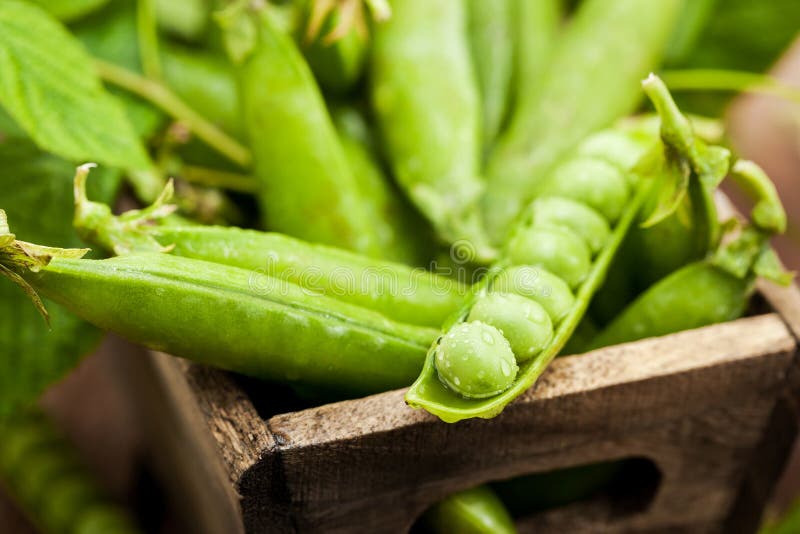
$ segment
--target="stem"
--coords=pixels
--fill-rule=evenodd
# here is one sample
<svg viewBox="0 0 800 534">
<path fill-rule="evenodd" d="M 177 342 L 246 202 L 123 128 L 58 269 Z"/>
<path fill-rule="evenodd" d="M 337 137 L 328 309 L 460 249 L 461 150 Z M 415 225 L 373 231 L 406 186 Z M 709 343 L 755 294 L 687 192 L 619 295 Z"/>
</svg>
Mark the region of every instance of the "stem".
<svg viewBox="0 0 800 534">
<path fill-rule="evenodd" d="M 230 172 L 196 166 L 184 165 L 181 169 L 180 177 L 188 182 L 211 187 L 216 187 L 238 192 L 251 194 L 256 193 L 258 189 L 256 182 L 251 176 Z"/>
<path fill-rule="evenodd" d="M 662 77 L 671 90 L 680 91 L 705 90 L 714 91 L 736 91 L 758 93 L 776 96 L 795 102 L 800 103 L 800 89 L 789 86 L 773 76 L 757 73 L 718 69 L 689 69 L 662 72 Z"/>
<path fill-rule="evenodd" d="M 237 141 L 223 132 L 190 107 L 160 82 L 149 80 L 129 70 L 109 62 L 95 59 L 94 63 L 97 71 L 103 80 L 118 86 L 154 104 L 175 119 L 182 122 L 200 139 L 230 160 L 244 168 L 248 167 L 252 158 L 250 151 Z"/>
<path fill-rule="evenodd" d="M 161 61 L 160 63 L 157 29 L 154 0 L 138 0 L 137 17 L 137 35 L 139 43 L 140 53 L 143 72 L 147 78 L 154 80 L 161 80 L 162 76 Z"/>
<path fill-rule="evenodd" d="M 752 222 L 762 230 L 774 234 L 781 234 L 785 232 L 787 224 L 787 217 L 775 186 L 763 170 L 754 162 L 746 160 L 738 160 L 733 166 L 731 175 L 736 182 L 755 203 L 751 215 Z"/>
</svg>

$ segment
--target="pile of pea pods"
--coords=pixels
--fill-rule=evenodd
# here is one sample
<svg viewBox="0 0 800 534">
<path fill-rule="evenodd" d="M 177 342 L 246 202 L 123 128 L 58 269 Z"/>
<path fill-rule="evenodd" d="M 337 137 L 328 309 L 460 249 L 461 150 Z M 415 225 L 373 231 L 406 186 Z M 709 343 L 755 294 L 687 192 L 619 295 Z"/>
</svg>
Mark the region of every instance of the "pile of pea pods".
<svg viewBox="0 0 800 534">
<path fill-rule="evenodd" d="M 172 91 L 250 149 L 253 167 L 240 170 L 236 199 L 252 192 L 258 215 L 251 227 L 201 225 L 177 212 L 172 182 L 152 205 L 118 215 L 85 195 L 92 165 L 80 166 L 75 177 L 75 228 L 84 239 L 112 255 L 107 259 L 82 259 L 83 251 L 55 249 L 19 240 L 0 210 L 0 266 L 46 311 L 38 294 L 59 303 L 87 321 L 146 346 L 205 364 L 293 387 L 318 399 L 350 398 L 409 386 L 405 401 L 448 422 L 497 416 L 507 404 L 533 385 L 554 357 L 734 319 L 745 313 L 757 276 L 789 283 L 768 241 L 786 228 L 786 216 L 770 179 L 754 163 L 737 159 L 704 124 L 681 113 L 663 82 L 655 75 L 683 4 L 680 0 L 584 0 L 568 14 L 559 0 L 375 0 L 367 2 L 234 2 L 215 14 L 217 38 L 228 56 L 163 46 L 165 81 Z M 514 526 L 500 499 L 486 486 L 446 498 L 424 516 L 431 531 L 511 532 Z M 713 194 L 728 175 L 750 195 L 754 204 L 749 219 L 720 223 Z M 171 167 L 180 182 L 209 157 L 188 144 Z"/>
</svg>

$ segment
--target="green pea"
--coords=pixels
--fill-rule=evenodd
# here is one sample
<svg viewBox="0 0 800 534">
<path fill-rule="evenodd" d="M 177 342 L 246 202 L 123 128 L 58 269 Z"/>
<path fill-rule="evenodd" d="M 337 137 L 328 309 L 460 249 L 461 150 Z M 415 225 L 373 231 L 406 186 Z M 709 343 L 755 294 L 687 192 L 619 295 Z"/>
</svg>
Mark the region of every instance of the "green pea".
<svg viewBox="0 0 800 534">
<path fill-rule="evenodd" d="M 542 306 L 534 301 L 515 294 L 491 293 L 478 299 L 470 311 L 467 321 L 479 321 L 495 327 L 499 330 L 508 341 L 516 358 L 517 362 L 525 361 L 537 355 L 551 340 L 553 336 L 553 327 L 551 319 Z"/>
<path fill-rule="evenodd" d="M 607 129 L 592 135 L 587 138 L 577 147 L 576 154 L 582 156 L 587 156 L 602 159 L 625 171 L 630 170 L 649 148 L 655 145 L 658 140 L 657 131 L 653 132 L 640 131 L 636 130 L 630 131 L 618 129 Z M 637 176 L 631 172 L 630 177 Z"/>
<path fill-rule="evenodd" d="M 575 297 L 566 282 L 557 276 L 542 268 L 524 265 L 507 268 L 498 275 L 492 286 L 492 291 L 518 294 L 539 303 L 548 313 L 553 323 L 557 325 L 569 312 L 574 307 Z"/>
<path fill-rule="evenodd" d="M 608 222 L 595 210 L 580 202 L 567 198 L 547 196 L 536 200 L 531 207 L 532 224 L 537 227 L 565 227 L 581 237 L 588 245 L 592 253 L 596 253 L 603 248 L 609 237 L 611 232 Z"/>
<path fill-rule="evenodd" d="M 516 232 L 509 242 L 507 251 L 507 255 L 514 264 L 523 265 L 541 266 L 562 278 L 572 288 L 577 287 L 586 276 L 591 268 L 591 253 L 586 243 L 575 233 L 568 228 L 558 227 L 539 227 L 535 225 Z"/>
<path fill-rule="evenodd" d="M 505 391 L 515 380 L 518 368 L 514 355 L 508 341 L 498 329 L 485 323 L 476 321 L 459 323 L 441 338 L 435 349 L 435 363 L 439 379 L 452 390 L 467 398 L 481 398 L 490 397 Z"/>
<path fill-rule="evenodd" d="M 544 187 L 543 194 L 562 196 L 584 202 L 602 214 L 612 223 L 618 219 L 623 210 L 629 198 L 629 188 L 627 180 L 622 172 L 613 165 L 601 159 L 590 157 L 579 157 L 570 160 L 556 168 Z"/>
</svg>

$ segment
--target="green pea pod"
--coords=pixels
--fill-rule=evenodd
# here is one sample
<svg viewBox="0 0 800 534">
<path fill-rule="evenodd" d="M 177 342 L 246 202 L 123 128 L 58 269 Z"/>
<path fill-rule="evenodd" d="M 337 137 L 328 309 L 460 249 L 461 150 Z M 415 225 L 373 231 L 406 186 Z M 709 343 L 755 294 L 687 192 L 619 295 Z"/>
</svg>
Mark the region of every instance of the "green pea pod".
<svg viewBox="0 0 800 534">
<path fill-rule="evenodd" d="M 515 40 L 514 73 L 510 91 L 512 99 L 507 119 L 509 123 L 519 122 L 531 112 L 531 108 L 536 105 L 536 95 L 546 82 L 543 77 L 558 39 L 559 28 L 564 14 L 562 0 L 510 0 L 514 24 L 513 33 Z M 508 128 L 519 128 L 513 124 L 508 124 Z"/>
<path fill-rule="evenodd" d="M 376 26 L 370 64 L 370 90 L 373 109 L 385 147 L 385 152 L 395 178 L 414 204 L 430 220 L 442 240 L 473 249 L 478 260 L 488 261 L 496 254 L 487 243 L 477 203 L 483 189 L 483 182 L 479 176 L 481 125 L 479 96 L 470 59 L 466 31 L 466 18 L 461 1 L 445 0 L 399 0 L 392 3 L 392 18 Z"/>
<path fill-rule="evenodd" d="M 342 28 L 336 28 L 343 23 L 343 14 L 340 7 L 323 16 L 325 20 L 314 23 L 320 25 L 319 31 L 314 32 L 310 22 L 314 21 L 313 2 L 306 2 L 305 10 L 308 20 L 305 25 L 309 30 L 305 36 L 300 37 L 303 54 L 320 85 L 327 92 L 340 95 L 347 93 L 357 84 L 363 73 L 368 50 L 368 35 L 354 23 Z"/>
<path fill-rule="evenodd" d="M 501 129 L 511 100 L 511 82 L 514 69 L 514 41 L 517 34 L 515 30 L 515 19 L 514 0 L 467 0 L 466 4 L 469 22 L 469 37 L 472 61 L 481 96 L 482 107 L 483 141 L 484 148 L 490 146 Z"/>
<path fill-rule="evenodd" d="M 404 386 L 420 371 L 426 348 L 437 334 L 436 330 L 399 323 L 370 310 L 333 299 L 263 273 L 160 253 L 135 254 L 103 260 L 79 259 L 86 250 L 52 249 L 15 240 L 7 229 L 0 234 L 0 273 L 11 278 L 35 297 L 37 292 L 60 304 L 88 322 L 151 348 L 262 379 L 310 386 L 343 395 L 362 395 Z M 0 223 L 6 218 L 0 210 Z"/>
<path fill-rule="evenodd" d="M 265 227 L 310 241 L 338 246 L 378 257 L 382 255 L 374 223 L 366 206 L 371 200 L 359 188 L 311 71 L 291 38 L 276 27 L 267 10 L 252 11 L 248 2 L 237 2 L 217 16 L 224 29 L 229 52 L 236 63 L 246 129 L 254 155 L 255 176 L 259 184 L 259 201 Z"/>
<path fill-rule="evenodd" d="M 246 136 L 240 108 L 237 84 L 234 72 L 229 63 L 214 55 L 165 43 L 162 47 L 161 59 L 164 78 L 167 85 L 191 107 L 228 133 L 240 139 Z"/>
<path fill-rule="evenodd" d="M 488 185 L 484 203 L 484 214 L 491 238 L 496 242 L 503 239 L 516 216 L 536 193 L 540 184 L 555 164 L 589 134 L 612 123 L 635 108 L 640 98 L 638 81 L 657 66 L 681 6 L 681 0 L 669 0 L 651 3 L 634 0 L 588 0 L 583 2 L 558 41 L 543 75 L 541 87 L 532 94 L 533 101 L 528 105 L 515 107 L 507 131 L 502 135 L 489 159 L 487 174 Z"/>
<path fill-rule="evenodd" d="M 406 402 L 412 407 L 425 409 L 446 422 L 455 422 L 472 417 L 491 418 L 499 414 L 507 404 L 530 387 L 564 346 L 582 318 L 594 293 L 600 285 L 615 254 L 630 227 L 639 208 L 649 192 L 648 188 L 641 187 L 617 223 L 605 247 L 596 258 L 589 272 L 577 290 L 574 302 L 565 316 L 561 318 L 551 340 L 537 357 L 519 363 L 519 369 L 515 376 L 505 373 L 511 379 L 501 392 L 481 398 L 466 398 L 441 382 L 438 377 L 435 359 L 438 344 L 434 343 L 429 350 L 422 372 L 406 394 Z M 487 274 L 484 284 L 475 284 L 473 293 L 458 312 L 445 324 L 443 331 L 449 332 L 454 324 L 460 324 L 477 299 L 486 294 L 505 267 L 507 259 L 496 265 L 496 272 Z"/>
<path fill-rule="evenodd" d="M 685 175 L 669 171 L 686 157 L 696 163 L 698 178 L 693 181 L 710 186 L 712 173 L 720 170 L 721 165 L 700 169 L 708 162 L 701 157 L 716 153 L 712 148 L 700 150 L 697 144 L 685 145 L 683 137 L 673 135 L 673 125 L 670 114 L 662 124 L 662 150 L 645 154 L 635 170 L 643 176 L 659 176 L 659 180 L 625 179 L 619 168 L 603 160 L 580 155 L 561 165 L 549 183 L 548 195 L 584 202 L 584 211 L 595 210 L 591 220 L 604 217 L 608 223 L 615 223 L 612 233 L 590 264 L 591 242 L 560 221 L 565 217 L 548 215 L 543 227 L 535 210 L 542 197 L 532 204 L 533 214 L 522 217 L 510 236 L 502 257 L 482 282 L 475 285 L 462 306 L 443 326 L 443 331 L 429 350 L 423 372 L 406 394 L 406 402 L 413 407 L 423 408 L 449 423 L 472 417 L 493 418 L 512 400 L 532 385 L 552 360 L 563 348 L 582 319 L 592 298 L 606 276 L 611 262 L 640 212 L 647 199 L 657 196 L 675 180 L 674 189 L 681 187 Z M 542 305 L 551 316 L 556 331 L 543 346 L 531 347 L 539 354 L 531 359 L 510 345 L 511 339 L 492 331 L 492 321 L 484 318 L 472 322 L 470 311 L 491 292 L 509 292 L 500 283 L 510 273 L 509 264 L 537 275 L 524 294 Z M 518 310 L 517 319 L 512 325 L 515 337 L 522 339 L 517 330 L 531 330 L 540 326 L 525 323 L 529 313 Z M 656 96 L 652 96 L 661 115 L 669 115 Z M 547 283 L 537 270 L 550 273 Z M 653 79 L 648 79 L 644 84 L 647 90 L 652 88 Z M 553 278 L 564 286 L 556 292 Z M 628 184 L 633 184 L 635 192 L 630 196 Z M 577 291 L 574 298 L 569 291 L 570 286 Z M 662 210 L 663 216 L 669 216 L 669 210 Z M 540 291 L 537 286 L 548 288 L 547 292 Z"/>
<path fill-rule="evenodd" d="M 607 289 L 601 291 L 593 304 L 593 316 L 602 324 L 606 324 L 639 294 L 658 280 L 688 264 L 703 258 L 717 246 L 720 230 L 713 193 L 728 171 L 730 154 L 726 148 L 707 145 L 694 131 L 694 127 L 678 108 L 661 80 L 651 76 L 642 85 L 662 117 L 661 130 L 667 153 L 660 155 L 664 160 L 662 171 L 655 177 L 657 193 L 646 202 L 639 216 L 639 222 L 630 233 L 606 283 Z"/>
<path fill-rule="evenodd" d="M 759 276 L 781 284 L 788 284 L 791 280 L 791 274 L 784 272 L 769 245 L 770 236 L 784 231 L 785 212 L 773 186 L 763 171 L 754 163 L 741 160 L 733 166 L 733 173 L 738 181 L 752 186 L 749 190 L 756 202 L 752 212 L 752 224 L 744 228 L 738 236 L 716 250 L 713 255 L 685 266 L 661 280 L 641 295 L 608 325 L 590 344 L 590 349 L 691 329 L 735 319 L 742 315 L 754 288 L 754 280 Z"/>
<path fill-rule="evenodd" d="M 167 204 L 171 193 L 169 187 L 156 203 L 148 208 L 114 216 L 107 205 L 89 201 L 86 196 L 87 167 L 80 167 L 75 177 L 75 228 L 84 239 L 118 255 L 136 253 L 169 251 L 174 255 L 228 265 L 290 282 L 310 291 L 377 311 L 394 320 L 428 326 L 438 326 L 458 306 L 467 289 L 456 281 L 411 266 L 378 260 L 337 248 L 312 244 L 279 233 L 267 233 L 230 227 L 201 226 L 172 221 L 174 206 Z"/>
<path fill-rule="evenodd" d="M 703 326 L 735 319 L 743 313 L 752 290 L 752 279 L 736 277 L 707 261 L 698 261 L 690 264 L 676 271 L 657 283 L 640 296 L 621 313 L 592 341 L 587 350 Z"/>
<path fill-rule="evenodd" d="M 393 185 L 382 169 L 373 146 L 371 133 L 365 118 L 353 107 L 340 106 L 333 111 L 334 119 L 343 149 L 360 188 L 371 201 L 364 205 L 371 211 L 371 218 L 375 221 L 377 234 L 384 259 L 412 265 L 425 265 L 434 252 L 433 237 L 427 224 Z"/>
<path fill-rule="evenodd" d="M 105 495 L 79 459 L 75 450 L 56 430 L 44 414 L 33 409 L 14 415 L 0 424 L 0 480 L 15 501 L 38 528 L 45 533 L 72 532 L 86 534 L 109 532 L 124 534 L 140 532 L 128 515 Z M 96 518 L 103 515 L 103 525 L 96 526 Z"/>
<path fill-rule="evenodd" d="M 423 516 L 421 520 L 427 531 L 436 534 L 511 534 L 517 532 L 511 517 L 503 504 L 493 491 L 486 486 L 479 486 L 474 488 L 454 493 L 431 507 Z"/>
</svg>

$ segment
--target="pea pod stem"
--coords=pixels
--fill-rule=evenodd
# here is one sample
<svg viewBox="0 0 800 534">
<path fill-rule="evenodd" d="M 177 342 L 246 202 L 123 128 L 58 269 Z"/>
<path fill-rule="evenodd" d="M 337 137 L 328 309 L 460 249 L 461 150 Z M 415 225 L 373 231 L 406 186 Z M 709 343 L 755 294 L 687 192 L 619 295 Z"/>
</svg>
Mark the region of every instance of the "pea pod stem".
<svg viewBox="0 0 800 534">
<path fill-rule="evenodd" d="M 774 185 L 764 171 L 752 161 L 738 160 L 732 168 L 732 178 L 739 184 L 755 203 L 751 215 L 754 224 L 764 231 L 777 234 L 784 233 L 787 225 L 786 214 Z"/>
<path fill-rule="evenodd" d="M 152 103 L 172 117 L 182 122 L 203 141 L 218 152 L 243 168 L 247 168 L 251 161 L 251 155 L 248 149 L 210 123 L 200 114 L 186 104 L 164 85 L 156 81 L 150 80 L 115 64 L 101 60 L 95 59 L 95 67 L 102 79 L 128 91 Z"/>
<path fill-rule="evenodd" d="M 687 70 L 667 70 L 661 73 L 661 77 L 673 91 L 695 91 L 699 90 L 716 91 L 741 91 L 776 96 L 794 102 L 800 103 L 800 90 L 784 83 L 779 79 L 767 74 L 741 71 L 718 69 L 691 69 Z"/>
<path fill-rule="evenodd" d="M 191 183 L 210 187 L 214 187 L 242 193 L 253 194 L 257 192 L 257 185 L 252 176 L 226 171 L 204 167 L 191 165 L 181 165 L 180 177 Z"/>
<path fill-rule="evenodd" d="M 137 34 L 142 65 L 142 69 L 146 77 L 153 80 L 160 80 L 162 76 L 162 71 L 159 53 L 158 32 L 155 9 L 155 0 L 137 0 Z"/>
</svg>

